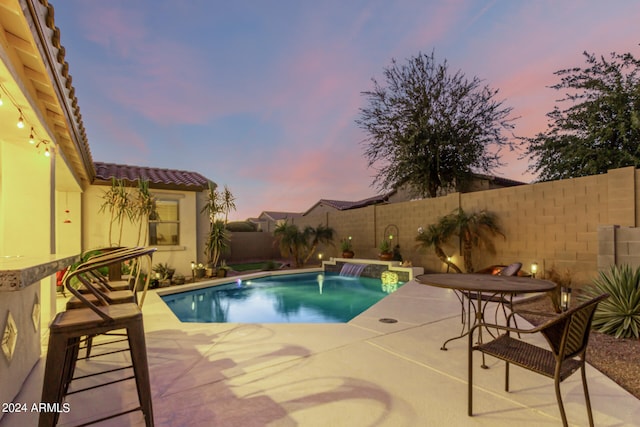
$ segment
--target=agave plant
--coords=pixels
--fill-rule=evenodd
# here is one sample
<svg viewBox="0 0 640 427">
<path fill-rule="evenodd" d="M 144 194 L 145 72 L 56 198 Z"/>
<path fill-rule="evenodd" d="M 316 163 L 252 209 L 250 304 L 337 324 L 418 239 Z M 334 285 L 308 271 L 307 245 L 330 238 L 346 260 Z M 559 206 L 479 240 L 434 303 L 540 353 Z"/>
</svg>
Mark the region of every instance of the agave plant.
<svg viewBox="0 0 640 427">
<path fill-rule="evenodd" d="M 591 285 L 584 289 L 584 299 L 589 299 L 606 292 L 611 296 L 599 304 L 592 323 L 594 329 L 606 334 L 613 335 L 617 338 L 640 338 L 640 267 L 634 270 L 629 266 L 612 266 L 608 272 L 601 272 Z"/>
</svg>

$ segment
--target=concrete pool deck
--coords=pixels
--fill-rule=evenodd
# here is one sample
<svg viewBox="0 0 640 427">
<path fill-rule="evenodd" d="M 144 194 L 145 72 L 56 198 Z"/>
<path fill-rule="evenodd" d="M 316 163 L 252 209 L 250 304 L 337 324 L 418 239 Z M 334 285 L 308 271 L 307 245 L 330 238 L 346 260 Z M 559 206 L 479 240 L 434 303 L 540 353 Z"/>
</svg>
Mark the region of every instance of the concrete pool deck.
<svg viewBox="0 0 640 427">
<path fill-rule="evenodd" d="M 504 363 L 488 358 L 489 370 L 474 369 L 474 417 L 467 417 L 467 341 L 463 339 L 450 342 L 448 351 L 439 350 L 443 340 L 460 332 L 460 303 L 451 291 L 418 284 L 411 281 L 347 324 L 183 324 L 178 321 L 155 292 L 149 292 L 143 308 L 152 388 L 155 422 L 157 426 L 464 426 L 559 426 L 561 422 L 551 380 L 515 367 L 511 371 L 511 393 L 504 392 Z M 587 372 L 595 426 L 634 426 L 640 418 L 640 401 L 589 365 Z M 60 426 L 74 425 L 107 414 L 117 407 L 136 407 L 137 401 L 134 382 L 129 381 L 68 397 L 70 412 L 61 416 Z M 561 384 L 569 425 L 582 426 L 588 424 L 579 372 Z M 31 374 L 16 402 L 39 403 L 44 363 L 43 357 Z M 37 425 L 37 413 L 6 414 L 0 421 L 1 426 Z M 137 412 L 98 425 L 105 426 L 144 425 L 141 414 Z M 87 364 L 117 365 L 123 356 L 119 354 L 78 363 L 78 371 Z M 395 318 L 398 323 L 381 323 L 379 318 Z M 476 365 L 480 365 L 480 356 L 476 354 Z"/>
</svg>

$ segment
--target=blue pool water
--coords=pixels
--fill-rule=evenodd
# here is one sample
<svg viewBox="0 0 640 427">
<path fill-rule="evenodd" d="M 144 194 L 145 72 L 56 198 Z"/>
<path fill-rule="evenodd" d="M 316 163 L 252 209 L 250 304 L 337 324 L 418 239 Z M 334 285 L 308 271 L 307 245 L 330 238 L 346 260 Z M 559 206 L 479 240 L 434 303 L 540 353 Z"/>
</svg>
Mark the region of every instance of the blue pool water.
<svg viewBox="0 0 640 427">
<path fill-rule="evenodd" d="M 288 323 L 336 323 L 347 322 L 402 285 L 382 285 L 380 279 L 360 277 L 346 277 L 331 273 L 319 273 L 318 272 L 275 276 L 254 279 L 169 295 L 161 297 L 179 319 L 184 322 Z"/>
</svg>

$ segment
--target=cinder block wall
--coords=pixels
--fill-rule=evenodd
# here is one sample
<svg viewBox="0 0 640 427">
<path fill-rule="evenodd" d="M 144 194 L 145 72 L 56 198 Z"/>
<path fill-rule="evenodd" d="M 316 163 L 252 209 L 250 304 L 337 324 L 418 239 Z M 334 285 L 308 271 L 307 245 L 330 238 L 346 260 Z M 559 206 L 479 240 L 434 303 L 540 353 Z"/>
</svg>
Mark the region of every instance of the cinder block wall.
<svg viewBox="0 0 640 427">
<path fill-rule="evenodd" d="M 561 271 L 569 269 L 577 286 L 588 282 L 597 274 L 599 250 L 605 244 L 600 242 L 598 230 L 601 226 L 616 225 L 625 227 L 624 233 L 640 233 L 634 229 L 640 221 L 640 202 L 637 192 L 640 187 L 640 172 L 632 167 L 610 170 L 607 174 L 463 194 L 456 193 L 437 198 L 375 206 L 345 211 L 325 212 L 318 216 L 297 218 L 295 223 L 302 227 L 307 225 L 316 226 L 320 223 L 331 226 L 336 232 L 335 247 L 321 248 L 327 257 L 340 255 L 339 240 L 351 235 L 356 257 L 367 258 L 375 257 L 378 252 L 377 247 L 389 225 L 397 226 L 397 240 L 404 258 L 429 271 L 444 271 L 445 267 L 435 256 L 432 249 L 426 251 L 417 249 L 415 239 L 419 227 L 426 227 L 460 206 L 467 212 L 484 209 L 496 213 L 506 237 L 494 237 L 495 253 L 477 249 L 472 256 L 476 270 L 492 264 L 524 263 L 523 269 L 529 270 L 531 263 L 536 262 L 542 272 L 553 267 Z M 625 246 L 616 245 L 617 261 L 640 262 L 640 238 L 630 237 Z M 461 268 L 463 264 L 457 242 L 443 248 Z"/>
</svg>

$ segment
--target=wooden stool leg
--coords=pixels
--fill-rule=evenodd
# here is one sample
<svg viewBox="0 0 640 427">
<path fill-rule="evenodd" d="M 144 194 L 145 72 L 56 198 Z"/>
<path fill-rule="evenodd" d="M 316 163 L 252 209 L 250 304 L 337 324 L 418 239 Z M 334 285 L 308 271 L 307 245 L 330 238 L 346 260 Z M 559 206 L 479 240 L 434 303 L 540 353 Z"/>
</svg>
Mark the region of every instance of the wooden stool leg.
<svg viewBox="0 0 640 427">
<path fill-rule="evenodd" d="M 68 375 L 67 373 L 73 363 L 65 334 L 56 334 L 52 332 L 49 338 L 41 402 L 46 403 L 61 403 L 65 387 L 65 381 Z M 39 427 L 44 427 L 55 426 L 57 423 L 58 415 L 57 411 L 42 411 L 39 416 Z"/>
<path fill-rule="evenodd" d="M 132 362 L 140 405 L 145 418 L 146 427 L 153 427 L 154 423 L 149 372 L 143 323 L 141 317 L 140 320 L 131 324 L 127 328 L 127 332 Z"/>
</svg>

